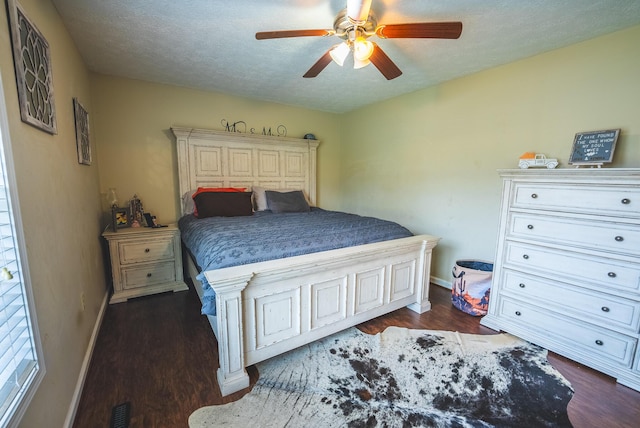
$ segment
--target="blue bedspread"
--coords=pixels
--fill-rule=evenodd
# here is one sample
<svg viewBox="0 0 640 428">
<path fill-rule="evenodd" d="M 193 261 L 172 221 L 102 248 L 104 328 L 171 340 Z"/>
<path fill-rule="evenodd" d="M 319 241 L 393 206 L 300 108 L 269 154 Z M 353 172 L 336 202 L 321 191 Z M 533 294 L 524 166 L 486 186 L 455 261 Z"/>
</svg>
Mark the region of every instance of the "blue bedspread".
<svg viewBox="0 0 640 428">
<path fill-rule="evenodd" d="M 213 217 L 198 219 L 191 215 L 183 216 L 178 223 L 183 241 L 193 256 L 202 272 L 210 270 L 276 259 L 412 236 L 410 231 L 395 223 L 374 218 L 316 208 L 312 208 L 310 212 L 302 213 L 286 213 L 276 214 L 269 211 L 259 211 L 248 217 Z M 215 315 L 215 295 L 202 273 L 196 278 L 203 283 L 204 293 L 202 314 Z"/>
</svg>

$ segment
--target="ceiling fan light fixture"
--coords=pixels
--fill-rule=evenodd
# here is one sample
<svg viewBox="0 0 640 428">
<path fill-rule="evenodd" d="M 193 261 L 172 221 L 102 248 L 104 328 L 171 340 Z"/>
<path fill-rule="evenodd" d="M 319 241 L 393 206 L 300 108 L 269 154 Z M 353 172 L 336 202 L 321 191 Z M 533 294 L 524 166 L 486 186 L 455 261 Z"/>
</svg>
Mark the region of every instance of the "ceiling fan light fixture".
<svg viewBox="0 0 640 428">
<path fill-rule="evenodd" d="M 350 53 L 350 49 L 349 45 L 345 42 L 344 42 L 337 45 L 330 51 L 330 55 L 333 61 L 340 66 L 343 66 L 344 62 L 349 54 Z"/>
<path fill-rule="evenodd" d="M 358 59 L 354 57 L 354 69 L 358 69 L 363 68 L 367 66 L 371 63 L 368 59 L 363 61 L 359 60 Z"/>
<path fill-rule="evenodd" d="M 363 62 L 368 60 L 373 53 L 374 47 L 373 43 L 367 40 L 363 37 L 357 37 L 353 44 L 354 50 L 354 58 L 359 61 Z"/>
</svg>

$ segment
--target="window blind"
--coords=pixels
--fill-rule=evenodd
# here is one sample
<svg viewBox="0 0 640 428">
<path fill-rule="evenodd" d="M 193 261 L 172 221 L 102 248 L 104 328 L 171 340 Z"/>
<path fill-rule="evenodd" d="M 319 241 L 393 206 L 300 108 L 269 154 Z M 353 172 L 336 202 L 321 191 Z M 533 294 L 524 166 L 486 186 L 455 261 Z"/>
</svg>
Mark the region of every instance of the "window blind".
<svg viewBox="0 0 640 428">
<path fill-rule="evenodd" d="M 15 243 L 15 236 L 10 204 L 5 184 L 4 164 L 0 161 L 0 292 L 0 426 L 4 426 L 13 413 L 27 387 L 37 372 L 38 366 L 27 303 L 25 297 L 24 285 L 21 278 L 19 261 Z"/>
</svg>

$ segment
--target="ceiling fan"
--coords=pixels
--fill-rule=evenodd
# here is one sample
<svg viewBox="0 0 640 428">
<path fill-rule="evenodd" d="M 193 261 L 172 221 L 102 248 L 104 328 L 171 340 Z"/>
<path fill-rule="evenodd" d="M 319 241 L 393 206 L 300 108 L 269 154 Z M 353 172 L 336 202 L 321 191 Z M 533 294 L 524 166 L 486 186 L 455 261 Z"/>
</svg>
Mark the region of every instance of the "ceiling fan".
<svg viewBox="0 0 640 428">
<path fill-rule="evenodd" d="M 430 22 L 378 25 L 377 20 L 371 9 L 371 0 L 348 0 L 346 8 L 337 14 L 332 30 L 323 29 L 289 30 L 257 32 L 255 37 L 259 40 L 295 37 L 316 36 L 337 36 L 345 41 L 331 47 L 302 77 L 309 78 L 316 77 L 332 60 L 342 66 L 349 53 L 353 52 L 354 58 L 354 68 L 358 69 L 366 66 L 371 63 L 390 81 L 403 73 L 375 42 L 368 40 L 369 37 L 376 36 L 383 38 L 423 38 L 456 39 L 460 37 L 462 30 L 462 22 Z"/>
</svg>

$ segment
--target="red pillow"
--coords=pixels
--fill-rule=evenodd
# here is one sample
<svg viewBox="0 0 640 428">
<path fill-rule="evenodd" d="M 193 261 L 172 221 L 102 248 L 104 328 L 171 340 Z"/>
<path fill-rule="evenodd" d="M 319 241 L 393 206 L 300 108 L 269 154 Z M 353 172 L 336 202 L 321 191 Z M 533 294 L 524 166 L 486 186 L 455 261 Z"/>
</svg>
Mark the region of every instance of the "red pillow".
<svg viewBox="0 0 640 428">
<path fill-rule="evenodd" d="M 196 196 L 203 193 L 218 193 L 239 192 L 245 192 L 247 188 L 223 187 L 210 188 L 204 187 L 198 187 L 197 191 L 191 196 L 195 203 Z M 194 211 L 193 213 L 195 217 L 199 217 L 198 216 L 197 204 L 194 204 Z"/>
</svg>

